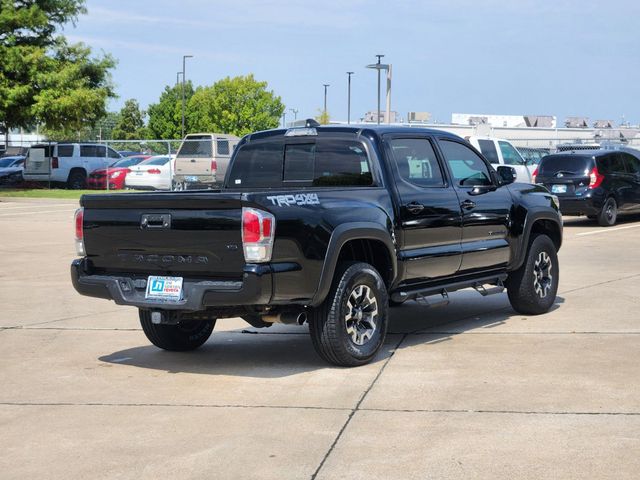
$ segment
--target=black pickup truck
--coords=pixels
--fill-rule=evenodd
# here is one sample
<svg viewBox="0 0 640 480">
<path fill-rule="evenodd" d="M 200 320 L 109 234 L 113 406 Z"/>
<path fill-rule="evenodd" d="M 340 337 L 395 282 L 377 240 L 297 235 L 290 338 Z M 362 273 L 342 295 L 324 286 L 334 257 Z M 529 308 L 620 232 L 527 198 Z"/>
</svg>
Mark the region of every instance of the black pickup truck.
<svg viewBox="0 0 640 480">
<path fill-rule="evenodd" d="M 76 243 L 80 257 L 71 264 L 72 283 L 79 293 L 138 307 L 142 327 L 149 340 L 161 349 L 185 351 L 197 348 L 208 339 L 218 318 L 241 317 L 255 327 L 266 327 L 276 323 L 309 324 L 312 342 L 320 357 L 336 365 L 355 366 L 371 361 L 385 340 L 389 307 L 414 299 L 426 304 L 446 302 L 451 291 L 472 287 L 484 295 L 506 289 L 513 309 L 524 314 L 541 314 L 554 304 L 559 276 L 557 253 L 562 241 L 562 221 L 557 198 L 541 186 L 514 183 L 514 170 L 499 166 L 497 172 L 473 147 L 455 135 L 435 130 L 403 127 L 321 126 L 308 122 L 307 127 L 256 132 L 243 138 L 234 152 L 223 189 L 83 196 L 76 217 Z"/>
</svg>

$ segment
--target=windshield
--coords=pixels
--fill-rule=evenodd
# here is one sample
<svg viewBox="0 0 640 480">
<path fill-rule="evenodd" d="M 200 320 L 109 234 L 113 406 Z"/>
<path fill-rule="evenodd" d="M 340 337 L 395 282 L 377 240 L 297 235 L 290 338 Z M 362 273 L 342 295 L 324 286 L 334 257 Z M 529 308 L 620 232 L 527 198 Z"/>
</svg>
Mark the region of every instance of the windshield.
<svg viewBox="0 0 640 480">
<path fill-rule="evenodd" d="M 539 168 L 541 176 L 546 175 L 553 175 L 559 172 L 575 174 L 576 175 L 588 175 L 593 165 L 593 159 L 591 156 L 581 155 L 550 155 L 543 158 L 540 163 Z"/>
<path fill-rule="evenodd" d="M 13 163 L 17 161 L 17 159 L 13 158 L 6 158 L 4 159 L 0 159 L 0 168 L 3 168 L 12 166 Z"/>
<path fill-rule="evenodd" d="M 194 135 L 186 138 L 183 142 L 177 155 L 177 157 L 198 157 L 203 158 L 212 157 L 212 139 L 210 135 Z"/>
</svg>

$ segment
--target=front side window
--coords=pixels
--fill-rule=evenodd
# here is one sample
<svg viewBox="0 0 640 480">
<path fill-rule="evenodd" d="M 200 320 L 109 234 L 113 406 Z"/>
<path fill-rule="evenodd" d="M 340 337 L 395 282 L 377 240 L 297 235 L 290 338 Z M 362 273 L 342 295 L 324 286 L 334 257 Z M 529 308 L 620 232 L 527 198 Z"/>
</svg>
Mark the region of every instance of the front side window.
<svg viewBox="0 0 640 480">
<path fill-rule="evenodd" d="M 523 165 L 524 162 L 521 156 L 518 152 L 510 143 L 502 141 L 498 141 L 499 145 L 504 161 L 504 165 Z"/>
<path fill-rule="evenodd" d="M 458 186 L 463 186 L 467 187 L 476 186 L 489 186 L 493 184 L 489 168 L 483 160 L 470 148 L 457 142 L 446 140 L 440 140 L 439 142 L 445 159 L 452 173 L 454 181 Z"/>
<path fill-rule="evenodd" d="M 478 140 L 480 151 L 491 164 L 499 164 L 499 160 L 497 152 L 494 141 L 490 140 Z"/>
<path fill-rule="evenodd" d="M 121 155 L 117 153 L 117 152 L 110 148 L 108 148 L 108 156 L 111 158 L 121 158 Z"/>
<path fill-rule="evenodd" d="M 444 182 L 441 170 L 431 143 L 428 139 L 399 138 L 389 141 L 393 153 L 393 157 L 397 166 L 399 175 L 406 182 L 425 187 L 434 186 L 443 186 Z"/>
</svg>

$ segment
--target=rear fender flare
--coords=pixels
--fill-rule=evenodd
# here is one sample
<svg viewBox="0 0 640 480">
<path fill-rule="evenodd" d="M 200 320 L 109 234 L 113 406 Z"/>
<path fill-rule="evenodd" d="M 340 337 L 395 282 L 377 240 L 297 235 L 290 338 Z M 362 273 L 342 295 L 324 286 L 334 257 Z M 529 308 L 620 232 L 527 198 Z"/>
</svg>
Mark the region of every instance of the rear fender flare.
<svg viewBox="0 0 640 480">
<path fill-rule="evenodd" d="M 397 274 L 397 265 L 396 250 L 390 234 L 382 225 L 370 222 L 353 222 L 339 225 L 333 232 L 330 239 L 319 281 L 319 285 L 311 301 L 310 305 L 315 307 L 321 304 L 329 293 L 337 266 L 338 258 L 340 252 L 342 248 L 348 241 L 355 240 L 377 240 L 383 242 L 387 249 L 392 263 L 392 282 Z"/>
</svg>

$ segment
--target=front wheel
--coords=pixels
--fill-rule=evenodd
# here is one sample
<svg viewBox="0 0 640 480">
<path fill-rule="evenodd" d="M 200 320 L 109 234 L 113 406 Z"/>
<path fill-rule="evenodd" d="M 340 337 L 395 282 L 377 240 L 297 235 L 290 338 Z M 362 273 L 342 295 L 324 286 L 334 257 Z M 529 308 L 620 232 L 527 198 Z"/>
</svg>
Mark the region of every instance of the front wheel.
<svg viewBox="0 0 640 480">
<path fill-rule="evenodd" d="M 547 235 L 537 235 L 531 242 L 523 265 L 517 270 L 510 273 L 506 282 L 508 297 L 513 308 L 521 314 L 532 315 L 542 314 L 548 311 L 554 303 L 557 293 L 559 277 L 559 267 L 556 248 L 552 240 Z"/>
<path fill-rule="evenodd" d="M 610 197 L 606 201 L 598 215 L 597 220 L 600 226 L 612 226 L 616 223 L 617 217 L 617 203 L 614 198 Z"/>
<path fill-rule="evenodd" d="M 162 349 L 170 351 L 187 351 L 196 349 L 206 342 L 212 333 L 215 324 L 215 320 L 193 320 L 182 322 L 176 325 L 154 324 L 151 320 L 151 312 L 147 310 L 139 310 L 140 323 L 146 336 L 152 344 Z"/>
<path fill-rule="evenodd" d="M 386 287 L 382 278 L 375 268 L 365 263 L 346 263 L 339 266 L 330 293 L 320 307 L 311 310 L 309 320 L 311 338 L 316 351 L 327 362 L 340 366 L 350 367 L 366 364 L 374 357 L 383 345 L 386 335 L 388 320 L 388 306 L 389 302 Z"/>
</svg>

